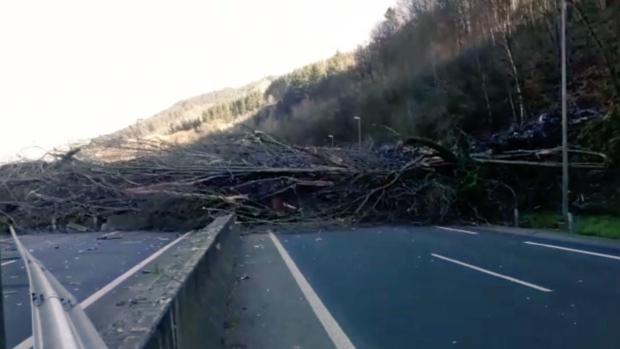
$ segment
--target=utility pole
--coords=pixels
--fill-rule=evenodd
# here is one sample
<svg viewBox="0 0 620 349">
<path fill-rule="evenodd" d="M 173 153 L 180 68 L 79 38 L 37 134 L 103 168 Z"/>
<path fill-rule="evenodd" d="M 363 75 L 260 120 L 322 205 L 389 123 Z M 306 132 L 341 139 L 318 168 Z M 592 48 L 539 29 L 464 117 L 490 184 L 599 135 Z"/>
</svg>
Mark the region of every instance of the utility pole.
<svg viewBox="0 0 620 349">
<path fill-rule="evenodd" d="M 357 120 L 358 126 L 358 147 L 360 151 L 362 147 L 362 139 L 361 122 L 361 118 L 358 116 L 354 116 L 354 118 L 353 119 Z"/>
<path fill-rule="evenodd" d="M 567 48 L 566 39 L 567 5 L 566 0 L 562 0 L 561 7 L 561 70 L 562 78 L 561 85 L 562 113 L 562 212 L 568 228 L 571 229 L 572 221 L 569 210 L 569 180 L 568 147 L 567 130 L 568 126 L 567 113 L 567 59 L 566 54 Z"/>
</svg>

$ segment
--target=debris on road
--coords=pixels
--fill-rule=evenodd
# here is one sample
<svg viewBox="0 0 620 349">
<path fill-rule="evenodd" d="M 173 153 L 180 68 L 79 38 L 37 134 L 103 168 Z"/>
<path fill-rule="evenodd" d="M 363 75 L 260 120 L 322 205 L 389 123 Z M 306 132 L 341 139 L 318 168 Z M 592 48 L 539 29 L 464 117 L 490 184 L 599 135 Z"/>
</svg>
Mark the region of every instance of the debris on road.
<svg viewBox="0 0 620 349">
<path fill-rule="evenodd" d="M 561 111 L 556 109 L 540 114 L 538 118 L 532 120 L 519 127 L 513 127 L 505 131 L 493 134 L 487 141 L 478 141 L 476 147 L 478 151 L 490 149 L 498 153 L 505 151 L 521 149 L 526 150 L 534 150 L 548 148 L 552 148 L 561 143 Z M 574 134 L 585 125 L 592 121 L 603 118 L 603 116 L 599 111 L 592 109 L 578 109 L 570 112 L 567 116 L 571 132 Z"/>
<path fill-rule="evenodd" d="M 0 182 L 11 188 L 12 219 L 35 225 L 52 224 L 43 220 L 55 217 L 54 223 L 74 229 L 88 226 L 94 221 L 105 223 L 108 216 L 149 212 L 150 221 L 162 219 L 162 210 L 168 217 L 213 216 L 225 211 L 235 211 L 240 220 L 248 223 L 283 222 L 334 219 L 373 220 L 399 216 L 422 220 L 448 215 L 455 199 L 451 170 L 455 158 L 449 151 L 429 141 L 412 139 L 394 146 L 366 149 L 362 152 L 355 148 L 304 147 L 285 144 L 262 132 L 242 136 L 231 136 L 186 148 L 163 148 L 144 140 L 130 146 L 135 155 L 133 159 L 108 163 L 72 158 L 50 162 L 29 162 L 9 164 L 0 168 Z M 112 233 L 103 235 L 97 239 L 122 238 Z"/>
<path fill-rule="evenodd" d="M 118 239 L 122 239 L 123 237 L 124 236 L 120 235 L 120 232 L 109 232 L 111 233 L 106 233 L 97 237 L 96 239 L 99 240 L 105 240 Z"/>
<path fill-rule="evenodd" d="M 179 147 L 143 140 L 115 147 L 132 156 L 112 162 L 74 156 L 50 162 L 41 161 L 7 164 L 0 168 L 0 196 L 13 198 L 2 206 L 10 205 L 10 218 L 25 226 L 48 226 L 53 223 L 73 229 L 116 229 L 165 228 L 196 228 L 204 225 L 223 212 L 235 212 L 240 221 L 250 224 L 276 224 L 296 222 L 329 222 L 392 221 L 405 219 L 417 222 L 438 222 L 450 217 L 462 216 L 459 211 L 463 207 L 477 219 L 481 218 L 478 201 L 458 194 L 465 189 L 479 194 L 502 185 L 496 180 L 485 181 L 474 169 L 480 164 L 559 166 L 560 147 L 540 148 L 535 146 L 555 144 L 538 142 L 538 137 L 555 137 L 556 116 L 550 115 L 516 130 L 496 135 L 484 144 L 478 144 L 472 153 L 457 155 L 452 150 L 430 140 L 412 137 L 391 145 L 343 148 L 288 145 L 260 131 L 244 135 L 224 135 L 185 147 Z M 609 162 L 604 154 L 577 149 L 571 149 L 571 166 L 594 169 L 605 168 Z M 590 113 L 584 111 L 573 119 L 573 125 L 580 125 L 598 117 L 594 112 Z M 97 237 L 101 240 L 122 238 L 116 231 Z"/>
<path fill-rule="evenodd" d="M 472 147 L 472 159 L 477 162 L 491 164 L 523 165 L 553 167 L 561 167 L 561 115 L 559 110 L 553 110 L 542 114 L 537 118 L 519 127 L 512 127 L 505 131 L 493 134 L 487 141 L 475 141 Z M 571 167 L 575 168 L 596 169 L 602 169 L 609 166 L 609 160 L 606 154 L 575 148 L 569 150 L 571 158 Z M 576 136 L 580 130 L 590 122 L 602 119 L 603 115 L 598 111 L 591 109 L 577 109 L 568 114 L 568 120 L 572 137 Z"/>
</svg>

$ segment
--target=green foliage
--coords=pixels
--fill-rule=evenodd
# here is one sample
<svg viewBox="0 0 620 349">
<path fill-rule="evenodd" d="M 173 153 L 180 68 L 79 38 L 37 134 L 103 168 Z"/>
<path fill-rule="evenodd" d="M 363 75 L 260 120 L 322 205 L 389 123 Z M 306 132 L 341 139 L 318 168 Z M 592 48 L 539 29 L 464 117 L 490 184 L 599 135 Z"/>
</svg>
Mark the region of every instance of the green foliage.
<svg viewBox="0 0 620 349">
<path fill-rule="evenodd" d="M 579 234 L 586 235 L 598 236 L 607 238 L 620 239 L 620 217 L 610 216 L 588 216 L 577 219 L 577 230 Z"/>
<path fill-rule="evenodd" d="M 332 78 L 342 72 L 344 72 L 351 68 L 353 64 L 353 55 L 338 53 L 327 60 L 307 65 L 277 79 L 269 86 L 265 93 L 266 96 L 270 96 L 279 101 L 280 110 L 290 113 L 292 106 L 300 102 L 310 95 L 315 94 L 320 87 L 322 82 L 327 78 Z"/>
<path fill-rule="evenodd" d="M 239 88 L 228 88 L 200 95 L 178 102 L 167 109 L 149 118 L 139 120 L 135 124 L 111 134 L 94 139 L 93 141 L 99 144 L 115 144 L 134 138 L 142 138 L 154 135 L 161 135 L 190 130 L 208 130 L 210 122 L 220 125 L 234 120 L 229 104 L 236 102 L 239 115 L 256 112 L 268 102 L 263 97 L 263 92 L 275 78 L 267 77 Z M 198 120 L 202 120 L 200 126 L 196 125 Z M 182 120 L 191 120 L 191 122 L 186 121 Z"/>
<path fill-rule="evenodd" d="M 607 238 L 620 239 L 620 217 L 607 215 L 588 215 L 584 216 L 579 216 L 575 217 L 575 229 L 578 234 L 602 237 Z M 562 216 L 552 212 L 535 212 L 533 213 L 527 213 L 523 215 L 521 224 L 525 227 L 535 229 L 550 229 L 565 230 L 565 224 Z"/>
<path fill-rule="evenodd" d="M 194 129 L 197 133 L 201 128 L 203 123 L 207 123 L 220 120 L 218 121 L 230 122 L 247 113 L 256 111 L 264 104 L 263 95 L 260 91 L 252 91 L 246 95 L 226 103 L 221 103 L 202 111 L 201 116 L 197 118 L 182 121 L 178 123 L 170 124 L 168 132 L 169 134 Z"/>
<path fill-rule="evenodd" d="M 523 227 L 535 229 L 561 229 L 564 225 L 562 217 L 556 213 L 550 212 L 544 211 L 546 212 L 532 212 L 524 213 L 521 217 L 521 221 L 520 223 Z"/>
</svg>

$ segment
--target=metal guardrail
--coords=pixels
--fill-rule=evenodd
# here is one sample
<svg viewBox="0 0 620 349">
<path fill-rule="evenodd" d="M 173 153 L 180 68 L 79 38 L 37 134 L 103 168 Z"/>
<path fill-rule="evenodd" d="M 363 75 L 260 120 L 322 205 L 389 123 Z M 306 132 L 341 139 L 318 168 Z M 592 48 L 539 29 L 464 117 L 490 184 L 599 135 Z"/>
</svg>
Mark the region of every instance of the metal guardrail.
<svg viewBox="0 0 620 349">
<path fill-rule="evenodd" d="M 31 298 L 33 343 L 35 349 L 92 349 L 107 348 L 101 337 L 77 301 L 45 267 L 42 263 L 32 256 L 28 250 L 23 246 L 14 229 L 10 226 L 10 231 L 16 245 L 17 249 L 23 260 L 27 271 Z"/>
</svg>

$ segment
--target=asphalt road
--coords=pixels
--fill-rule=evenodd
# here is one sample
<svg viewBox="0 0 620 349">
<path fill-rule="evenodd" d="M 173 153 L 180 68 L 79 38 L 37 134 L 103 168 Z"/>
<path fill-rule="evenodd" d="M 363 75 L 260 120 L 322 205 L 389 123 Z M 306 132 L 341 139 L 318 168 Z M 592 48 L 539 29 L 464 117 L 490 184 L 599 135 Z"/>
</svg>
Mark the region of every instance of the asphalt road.
<svg viewBox="0 0 620 349">
<path fill-rule="evenodd" d="M 475 228 L 454 229 L 397 227 L 379 227 L 323 232 L 283 232 L 272 236 L 264 234 L 246 236 L 239 270 L 240 282 L 232 297 L 232 328 L 226 341 L 231 345 L 250 348 L 330 347 L 393 348 L 620 348 L 620 244 L 594 244 L 585 239 L 542 238 L 538 236 L 503 234 Z"/>
<path fill-rule="evenodd" d="M 478 228 L 396 227 L 375 227 L 341 230 L 272 233 L 243 235 L 237 268 L 238 280 L 230 300 L 230 315 L 224 326 L 229 329 L 224 344 L 237 348 L 529 348 L 620 348 L 620 247 L 619 243 L 598 243 L 585 239 L 539 234 L 506 234 Z M 97 240 L 98 234 L 51 234 L 24 236 L 23 242 L 79 300 L 85 299 L 175 238 L 172 233 L 122 233 L 123 239 Z M 30 312 L 25 271 L 9 243 L 0 241 L 5 319 L 9 348 L 30 336 Z M 86 311 L 93 320 L 101 322 L 101 314 Z"/>
<path fill-rule="evenodd" d="M 174 239 L 177 235 L 168 233 L 138 232 L 124 232 L 109 240 L 97 240 L 101 233 L 51 234 L 23 235 L 21 240 L 34 256 L 38 258 L 78 300 L 82 301 Z M 12 348 L 31 335 L 31 325 L 28 289 L 28 281 L 24 266 L 18 256 L 10 239 L 0 239 L 2 272 L 4 311 L 7 340 L 7 347 Z M 88 314 L 92 317 L 98 314 Z"/>
</svg>

